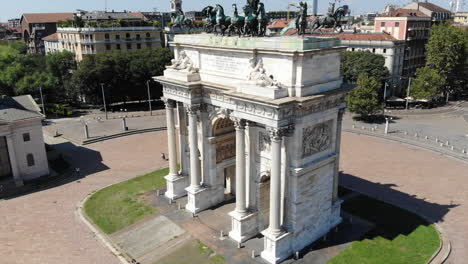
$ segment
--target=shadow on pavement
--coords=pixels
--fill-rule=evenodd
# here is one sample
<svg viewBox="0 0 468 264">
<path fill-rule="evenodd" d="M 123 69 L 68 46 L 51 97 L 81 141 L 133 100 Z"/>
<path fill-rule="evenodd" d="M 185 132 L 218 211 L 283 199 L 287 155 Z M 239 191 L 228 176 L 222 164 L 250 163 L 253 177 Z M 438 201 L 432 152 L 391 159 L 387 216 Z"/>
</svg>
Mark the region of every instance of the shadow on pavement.
<svg viewBox="0 0 468 264">
<path fill-rule="evenodd" d="M 104 171 L 110 169 L 102 162 L 103 160 L 101 154 L 97 151 L 84 147 L 75 145 L 69 142 L 62 143 L 56 144 L 50 146 L 65 158 L 70 164 L 68 171 L 56 176 L 46 176 L 33 180 L 25 182 L 24 186 L 20 187 L 13 187 L 0 193 L 0 199 L 13 199 L 25 195 L 50 189 L 73 182 L 80 183 L 80 179 L 82 179 L 89 175 Z M 75 168 L 79 168 L 79 173 L 76 172 Z"/>
</svg>

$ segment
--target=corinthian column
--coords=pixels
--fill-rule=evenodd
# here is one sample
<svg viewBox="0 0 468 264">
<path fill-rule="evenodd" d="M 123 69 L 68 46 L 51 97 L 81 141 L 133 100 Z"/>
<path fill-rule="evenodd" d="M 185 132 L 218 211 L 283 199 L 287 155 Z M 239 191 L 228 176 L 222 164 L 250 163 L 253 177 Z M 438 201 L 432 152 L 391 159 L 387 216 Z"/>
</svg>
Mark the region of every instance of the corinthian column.
<svg viewBox="0 0 468 264">
<path fill-rule="evenodd" d="M 341 141 L 342 123 L 343 117 L 345 110 L 346 109 L 340 109 L 338 112 L 337 122 L 336 129 L 337 127 L 336 134 L 335 148 L 336 158 L 334 171 L 333 186 L 333 203 L 339 200 L 338 194 L 339 180 L 339 167 L 340 153 Z"/>
<path fill-rule="evenodd" d="M 279 235 L 281 232 L 281 152 L 282 138 L 283 134 L 282 130 L 275 128 L 268 128 L 271 140 L 271 167 L 270 190 L 270 200 L 269 223 L 269 229 L 270 234 L 275 235 Z"/>
<path fill-rule="evenodd" d="M 240 214 L 244 214 L 247 212 L 246 207 L 246 173 L 245 158 L 245 128 L 246 122 L 242 119 L 233 118 L 234 123 L 236 131 L 236 212 Z"/>
<path fill-rule="evenodd" d="M 174 115 L 175 101 L 164 98 L 164 102 L 166 107 L 167 129 L 168 141 L 169 165 L 169 177 L 178 177 L 177 160 L 176 140 L 175 133 L 175 122 Z"/>
<path fill-rule="evenodd" d="M 200 184 L 201 180 L 200 169 L 199 155 L 198 144 L 197 121 L 197 113 L 200 107 L 199 105 L 185 105 L 187 110 L 189 118 L 189 136 L 190 158 L 190 187 L 192 190 L 196 190 L 200 189 Z"/>
</svg>

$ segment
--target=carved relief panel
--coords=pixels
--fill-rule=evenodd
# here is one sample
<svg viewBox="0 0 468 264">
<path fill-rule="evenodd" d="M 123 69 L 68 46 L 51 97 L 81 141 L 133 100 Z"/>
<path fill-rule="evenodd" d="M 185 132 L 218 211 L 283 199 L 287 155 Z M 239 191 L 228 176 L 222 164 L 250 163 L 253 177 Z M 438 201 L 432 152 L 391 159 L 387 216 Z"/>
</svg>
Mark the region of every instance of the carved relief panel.
<svg viewBox="0 0 468 264">
<path fill-rule="evenodd" d="M 332 144 L 332 140 L 333 119 L 313 126 L 303 128 L 302 154 L 302 158 L 310 156 L 326 150 L 330 148 Z"/>
</svg>

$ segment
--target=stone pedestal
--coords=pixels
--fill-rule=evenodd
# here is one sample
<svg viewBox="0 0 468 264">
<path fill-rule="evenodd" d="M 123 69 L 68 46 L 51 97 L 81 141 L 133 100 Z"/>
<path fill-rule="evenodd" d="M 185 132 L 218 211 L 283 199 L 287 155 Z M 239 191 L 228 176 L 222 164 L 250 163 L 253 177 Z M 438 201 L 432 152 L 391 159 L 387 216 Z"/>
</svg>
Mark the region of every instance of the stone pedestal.
<svg viewBox="0 0 468 264">
<path fill-rule="evenodd" d="M 228 214 L 231 216 L 232 229 L 229 233 L 229 237 L 236 241 L 240 243 L 244 242 L 258 234 L 258 228 L 257 230 L 258 225 L 257 220 L 258 213 L 240 214 L 235 211 L 233 211 Z"/>
<path fill-rule="evenodd" d="M 164 72 L 164 76 L 168 77 L 169 78 L 185 82 L 191 82 L 200 81 L 200 74 L 198 73 L 191 73 L 187 71 L 182 71 L 171 69 L 166 69 Z"/>
<path fill-rule="evenodd" d="M 169 175 L 165 176 L 167 188 L 165 195 L 168 198 L 174 200 L 187 195 L 186 189 L 189 184 L 189 178 L 186 176 L 176 176 Z"/>
<path fill-rule="evenodd" d="M 202 188 L 197 189 L 191 188 L 193 187 L 189 187 L 187 188 L 186 188 L 188 199 L 188 201 L 186 205 L 186 210 L 190 212 L 195 214 L 208 208 L 211 207 L 210 193 L 208 188 L 200 187 Z"/>
<path fill-rule="evenodd" d="M 293 254 L 291 246 L 291 241 L 292 235 L 289 233 L 283 233 L 279 235 L 275 235 L 270 233 L 268 229 L 262 232 L 264 236 L 264 249 L 261 253 L 261 257 L 269 263 L 275 264 L 279 263 Z"/>
</svg>

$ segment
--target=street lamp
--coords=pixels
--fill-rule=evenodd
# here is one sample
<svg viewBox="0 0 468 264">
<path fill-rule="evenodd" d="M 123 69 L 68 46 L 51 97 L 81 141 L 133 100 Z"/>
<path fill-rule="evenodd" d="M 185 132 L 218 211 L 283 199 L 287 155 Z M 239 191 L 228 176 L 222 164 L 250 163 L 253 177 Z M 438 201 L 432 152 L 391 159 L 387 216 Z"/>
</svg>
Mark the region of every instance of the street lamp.
<svg viewBox="0 0 468 264">
<path fill-rule="evenodd" d="M 108 116 L 106 103 L 105 96 L 104 87 L 104 83 L 99 84 L 101 85 L 103 100 L 105 114 L 106 120 L 108 120 Z"/>
<path fill-rule="evenodd" d="M 151 101 L 150 86 L 150 82 L 148 79 L 147 83 L 147 87 L 148 99 L 149 106 L 150 116 L 152 116 L 152 110 Z"/>
<path fill-rule="evenodd" d="M 45 107 L 44 102 L 42 90 L 42 87 L 39 86 L 39 88 L 41 99 L 42 108 L 44 117 L 46 117 Z"/>
</svg>

